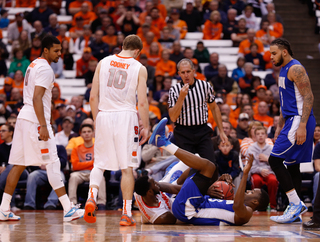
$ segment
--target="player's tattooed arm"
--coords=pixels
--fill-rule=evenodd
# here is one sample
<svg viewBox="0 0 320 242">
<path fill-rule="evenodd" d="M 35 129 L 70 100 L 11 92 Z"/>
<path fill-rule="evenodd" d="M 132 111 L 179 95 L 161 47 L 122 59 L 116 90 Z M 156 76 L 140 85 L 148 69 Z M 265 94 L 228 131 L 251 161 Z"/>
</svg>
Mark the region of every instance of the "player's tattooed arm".
<svg viewBox="0 0 320 242">
<path fill-rule="evenodd" d="M 290 74 L 289 78 L 295 83 L 300 93 L 303 97 L 304 102 L 303 103 L 303 108 L 302 112 L 301 123 L 306 124 L 308 120 L 313 104 L 314 98 L 311 88 L 310 81 L 308 76 L 303 66 L 299 65 L 295 65 L 290 68 Z"/>
<path fill-rule="evenodd" d="M 160 191 L 172 194 L 178 194 L 178 193 L 180 190 L 182 186 L 180 185 L 174 185 L 169 183 L 163 182 L 156 182 L 156 185 L 158 185 L 160 190 Z"/>
</svg>

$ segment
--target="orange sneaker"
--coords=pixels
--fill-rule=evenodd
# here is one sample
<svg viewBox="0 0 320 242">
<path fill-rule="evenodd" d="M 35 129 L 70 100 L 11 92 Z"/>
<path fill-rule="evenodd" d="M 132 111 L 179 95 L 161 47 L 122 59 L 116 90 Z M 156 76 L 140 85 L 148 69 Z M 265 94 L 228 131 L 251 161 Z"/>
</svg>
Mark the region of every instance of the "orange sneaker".
<svg viewBox="0 0 320 242">
<path fill-rule="evenodd" d="M 135 226 L 136 224 L 135 220 L 131 217 L 127 216 L 129 215 L 123 214 L 122 216 L 119 224 L 122 226 Z"/>
<path fill-rule="evenodd" d="M 84 220 L 88 223 L 95 223 L 96 221 L 96 217 L 95 212 L 97 208 L 96 203 L 93 198 L 90 197 L 87 201 L 85 205 L 85 207 Z"/>
</svg>

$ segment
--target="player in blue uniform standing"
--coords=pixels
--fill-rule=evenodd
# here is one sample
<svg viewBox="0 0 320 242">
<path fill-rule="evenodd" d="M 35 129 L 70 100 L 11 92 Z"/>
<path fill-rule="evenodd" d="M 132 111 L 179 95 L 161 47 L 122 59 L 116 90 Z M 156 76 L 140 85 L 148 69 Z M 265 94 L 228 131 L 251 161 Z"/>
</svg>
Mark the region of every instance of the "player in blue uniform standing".
<svg viewBox="0 0 320 242">
<path fill-rule="evenodd" d="M 143 197 L 145 203 L 149 201 L 148 207 L 153 206 L 158 203 L 156 197 L 159 190 L 170 193 L 178 192 L 172 206 L 172 212 L 175 217 L 181 221 L 192 224 L 199 225 L 218 225 L 222 222 L 232 225 L 242 225 L 248 222 L 251 218 L 254 210 L 265 210 L 269 202 L 268 194 L 263 190 L 259 189 L 255 189 L 251 191 L 245 191 L 248 174 L 251 168 L 253 160 L 253 156 L 251 154 L 247 165 L 243 171 L 243 176 L 236 194 L 234 200 L 226 200 L 214 199 L 205 194 L 212 194 L 210 189 L 213 189 L 212 182 L 212 178 L 216 168 L 215 164 L 206 159 L 196 156 L 189 152 L 179 148 L 168 140 L 165 136 L 165 126 L 167 122 L 166 117 L 160 121 L 149 140 L 150 143 L 164 149 L 173 154 L 184 163 L 188 166 L 198 171 L 186 180 L 180 189 L 179 185 L 174 185 L 167 183 L 155 183 L 150 177 L 149 180 L 142 178 L 137 180 L 135 188 L 136 192 Z M 157 223 L 170 223 L 174 222 L 170 213 L 165 213 Z"/>
<path fill-rule="evenodd" d="M 289 206 L 282 216 L 273 216 L 269 219 L 279 223 L 302 222 L 300 215 L 307 211 L 307 208 L 298 196 L 301 186 L 300 167 L 300 163 L 305 162 L 310 162 L 312 158 L 313 136 L 316 122 L 313 113 L 312 109 L 314 97 L 313 96 L 309 79 L 305 69 L 299 61 L 295 60 L 289 42 L 282 37 L 273 41 L 270 46 L 271 58 L 274 65 L 282 67 L 280 71 L 278 82 L 279 88 L 281 110 L 279 123 L 275 132 L 275 144 L 268 161 L 277 178 L 285 192 L 289 200 Z"/>
</svg>

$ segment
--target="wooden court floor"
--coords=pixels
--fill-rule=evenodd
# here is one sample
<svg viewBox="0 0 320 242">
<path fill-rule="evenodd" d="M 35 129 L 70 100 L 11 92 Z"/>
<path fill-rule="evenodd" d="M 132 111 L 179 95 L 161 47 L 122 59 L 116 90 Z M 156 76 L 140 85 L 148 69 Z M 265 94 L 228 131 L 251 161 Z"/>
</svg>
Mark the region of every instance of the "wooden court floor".
<svg viewBox="0 0 320 242">
<path fill-rule="evenodd" d="M 141 213 L 134 211 L 134 216 L 138 224 L 133 227 L 120 227 L 118 224 L 120 218 L 121 212 L 115 211 L 97 211 L 97 222 L 94 224 L 88 224 L 82 219 L 67 223 L 63 223 L 62 218 L 62 211 L 49 211 L 37 210 L 35 211 L 21 211 L 16 213 L 21 216 L 20 222 L 0 222 L 0 242 L 21 242 L 25 241 L 30 242 L 57 241 L 61 242 L 78 241 L 92 242 L 97 241 L 143 242 L 191 242 L 206 241 L 210 242 L 231 241 L 248 241 L 263 242 L 267 241 L 280 242 L 320 241 L 320 232 L 309 232 L 302 230 L 301 224 L 279 225 L 269 220 L 270 213 L 265 212 L 261 213 L 255 213 L 252 219 L 247 225 L 234 227 L 230 226 L 197 226 L 181 224 L 173 225 L 148 225 L 140 223 Z M 303 216 L 303 221 L 308 221 L 312 213 L 308 213 Z M 277 215 L 277 213 L 271 213 L 271 215 Z"/>
</svg>

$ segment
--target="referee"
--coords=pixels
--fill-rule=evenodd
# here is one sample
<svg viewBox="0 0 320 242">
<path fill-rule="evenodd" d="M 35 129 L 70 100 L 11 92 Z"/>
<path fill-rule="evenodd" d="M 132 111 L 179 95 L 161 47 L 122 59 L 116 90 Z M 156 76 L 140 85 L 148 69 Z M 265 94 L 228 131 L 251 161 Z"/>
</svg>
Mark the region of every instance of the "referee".
<svg viewBox="0 0 320 242">
<path fill-rule="evenodd" d="M 215 99 L 212 86 L 206 82 L 194 78 L 195 71 L 194 66 L 191 60 L 184 58 L 177 65 L 178 73 L 182 80 L 183 81 L 170 88 L 168 101 L 169 107 L 169 114 L 170 118 L 175 124 L 174 135 L 177 145 L 181 148 L 193 153 L 197 153 L 202 157 L 214 162 L 213 144 L 211 140 L 213 133 L 212 129 L 207 125 L 208 113 L 207 103 L 208 103 L 213 115 L 215 121 L 220 132 L 220 137 L 224 143 L 228 140 L 223 130 L 220 110 L 214 101 Z"/>
</svg>

